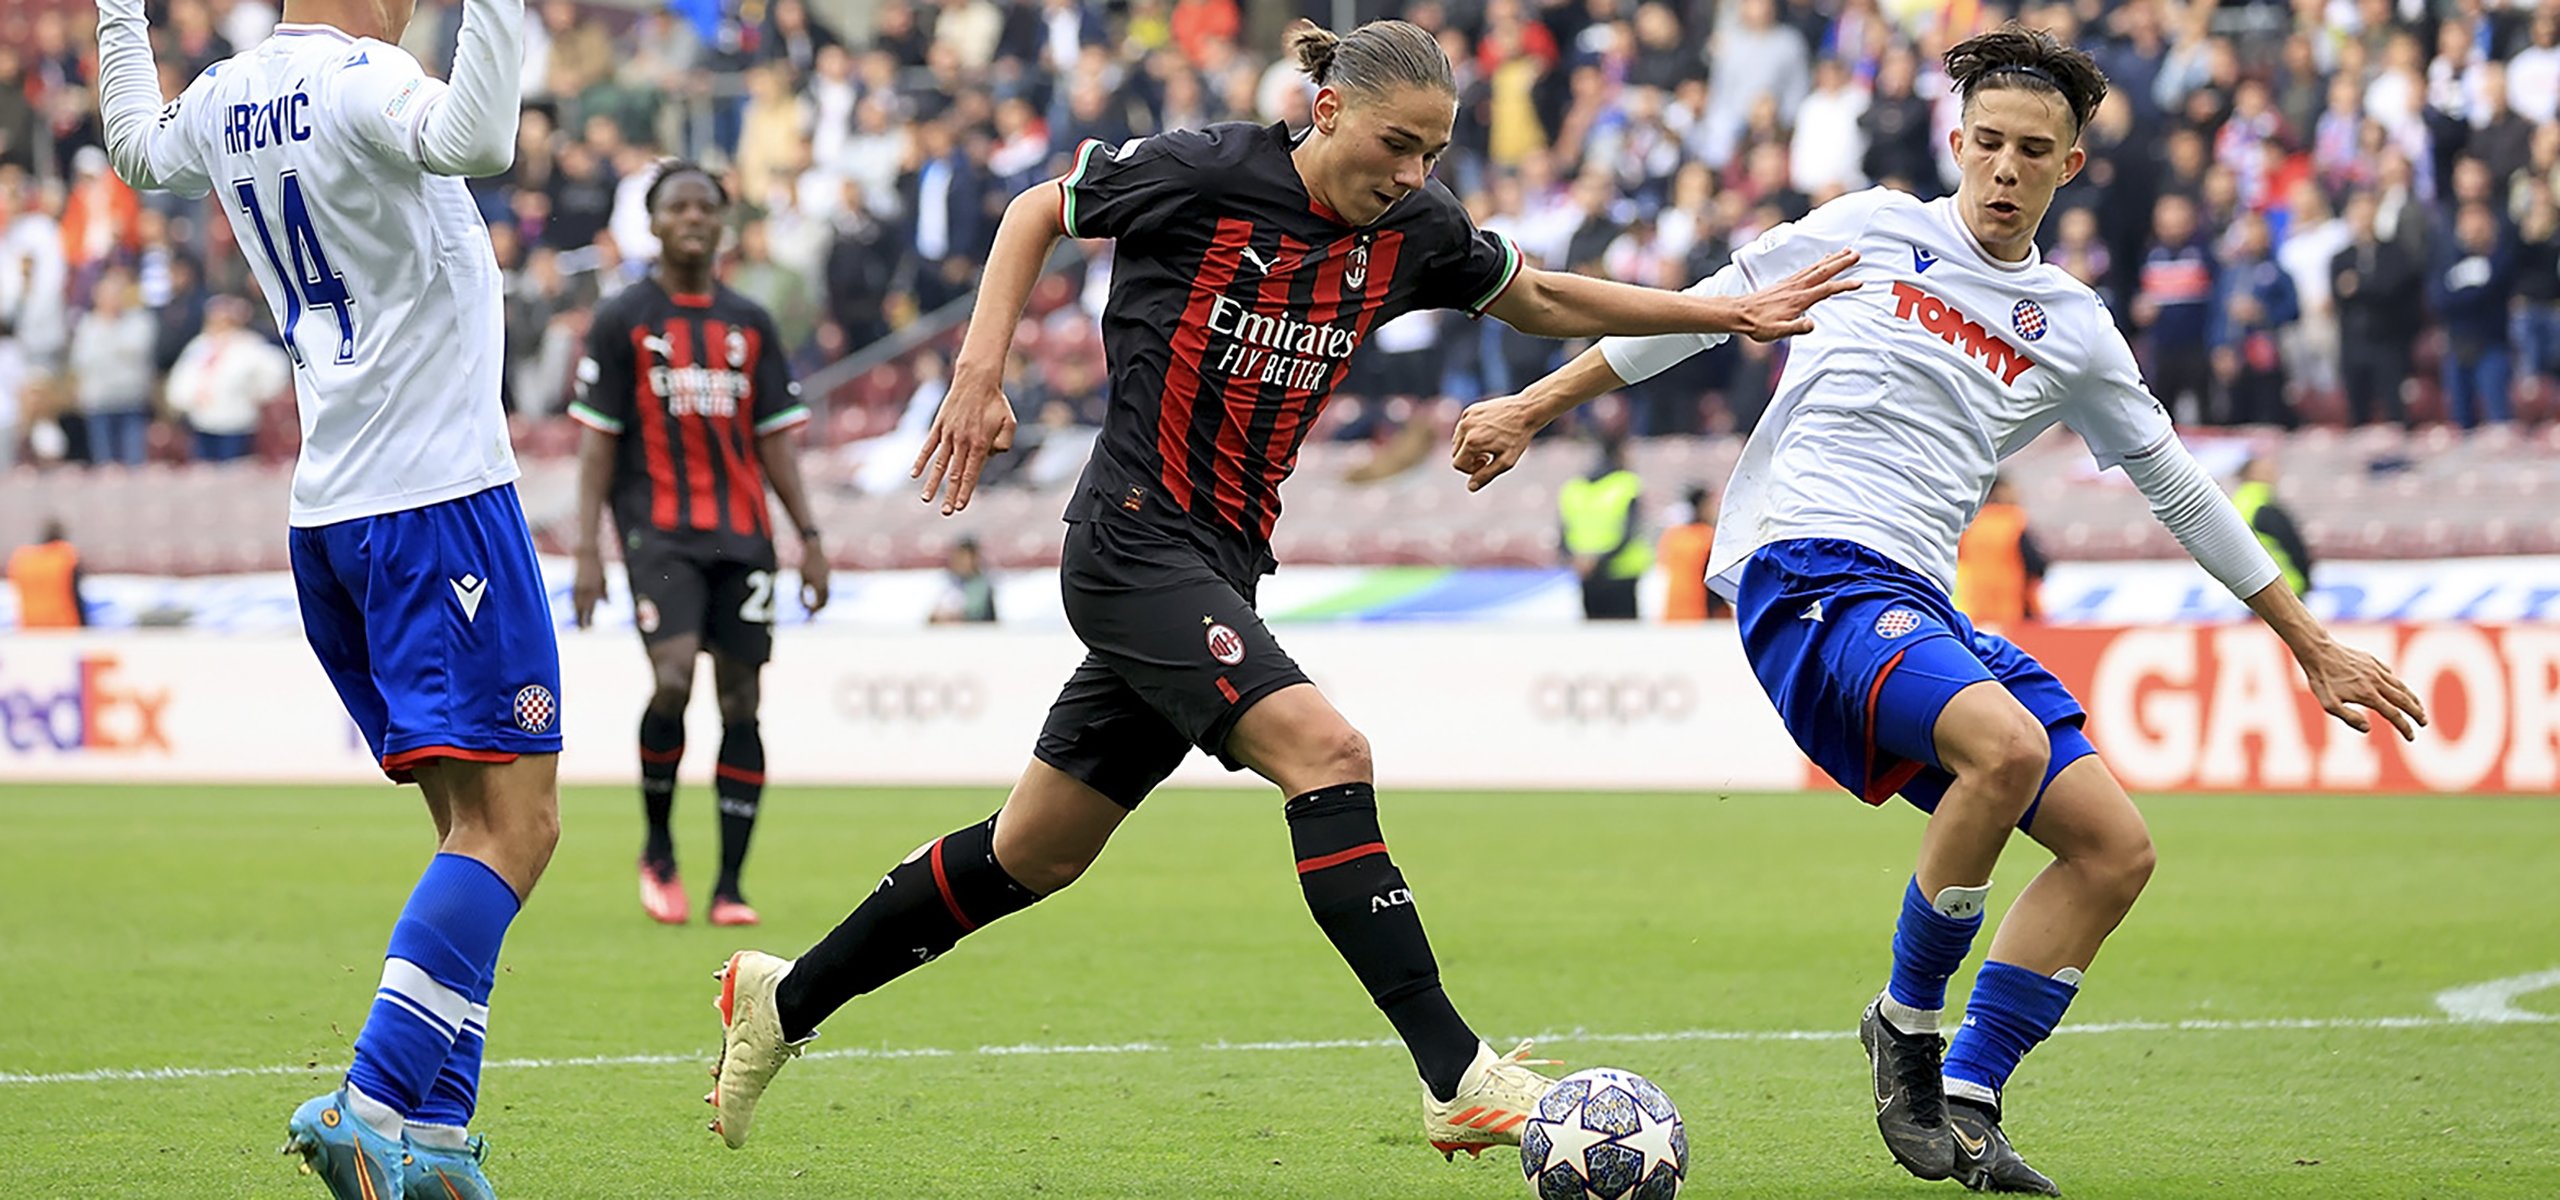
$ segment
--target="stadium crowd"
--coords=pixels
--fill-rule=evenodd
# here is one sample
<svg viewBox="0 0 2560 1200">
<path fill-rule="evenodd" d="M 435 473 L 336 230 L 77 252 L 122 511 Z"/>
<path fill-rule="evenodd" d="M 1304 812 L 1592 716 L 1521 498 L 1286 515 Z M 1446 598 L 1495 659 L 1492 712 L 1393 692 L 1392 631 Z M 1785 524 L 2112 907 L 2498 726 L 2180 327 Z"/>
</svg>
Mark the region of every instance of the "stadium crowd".
<svg viewBox="0 0 2560 1200">
<path fill-rule="evenodd" d="M 1760 231 L 1845 191 L 1880 184 L 1936 196 L 1952 185 L 1946 137 L 1957 111 L 1936 63 L 1942 46 L 2012 15 L 2088 47 L 2115 85 L 2083 140 L 2089 162 L 2048 223 L 2047 259 L 2095 285 L 2138 348 L 2154 388 L 2187 424 L 2493 423 L 2550 416 L 2560 349 L 2560 1 L 2299 0 L 2289 6 L 2085 0 L 2012 10 L 1960 0 L 1358 0 L 1358 17 L 1396 15 L 1433 29 L 1457 66 L 1462 108 L 1440 175 L 1478 217 L 1545 264 L 1673 288 L 1712 272 Z M 686 0 L 654 13 L 545 0 L 528 7 L 523 117 L 514 167 L 472 183 L 508 279 L 509 401 L 536 453 L 572 444 L 558 417 L 594 302 L 636 276 L 655 251 L 640 197 L 662 156 L 713 163 L 743 202 L 727 282 L 772 309 L 803 371 L 838 360 L 967 296 L 1008 197 L 1059 170 L 1075 144 L 1227 119 L 1300 120 L 1308 90 L 1277 49 L 1289 21 L 1336 16 L 1331 0 L 899 0 L 838 6 L 868 28 L 838 28 L 804 0 Z M 212 203 L 130 191 L 106 169 L 95 97 L 94 11 L 80 6 L 1 18 L 0 113 L 0 464 L 288 455 L 295 427 L 267 310 Z M 1453 404 L 1526 384 L 1572 348 L 1452 314 L 1415 314 L 1377 329 L 1329 419 L 1332 436 L 1428 446 Z M 1011 390 L 1026 425 L 1080 447 L 1107 399 L 1094 326 L 1109 249 L 1087 247 L 1083 280 L 1058 287 L 1050 338 L 1025 342 Z M 1649 382 L 1599 418 L 1636 437 L 1747 429 L 1785 350 L 1737 341 Z M 278 15 L 270 0 L 167 0 L 152 7 L 165 92 L 174 96 L 207 65 L 266 37 Z M 896 392 L 860 391 L 820 428 L 837 442 L 926 417 L 940 388 L 930 340 L 896 363 Z M 458 7 L 420 0 L 405 46 L 436 71 L 453 53 Z"/>
</svg>

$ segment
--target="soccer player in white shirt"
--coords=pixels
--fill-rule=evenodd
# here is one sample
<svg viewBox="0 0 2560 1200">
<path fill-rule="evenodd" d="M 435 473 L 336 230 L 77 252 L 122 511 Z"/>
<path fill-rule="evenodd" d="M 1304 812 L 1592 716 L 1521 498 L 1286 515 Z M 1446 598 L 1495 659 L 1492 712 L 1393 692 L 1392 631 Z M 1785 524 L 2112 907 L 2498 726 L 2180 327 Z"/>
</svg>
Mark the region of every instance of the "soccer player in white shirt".
<svg viewBox="0 0 2560 1200">
<path fill-rule="evenodd" d="M 411 0 L 289 0 L 270 40 L 211 67 L 164 107 L 141 0 L 100 0 L 101 105 L 114 170 L 131 186 L 217 197 L 272 308 L 293 366 L 304 440 L 291 494 L 292 561 L 309 641 L 388 776 L 420 785 L 441 841 L 392 932 L 383 976 L 343 1086 L 301 1106 L 289 1120 L 287 1146 L 343 1200 L 490 1195 L 470 1134 L 490 996 L 503 934 L 545 866 L 557 839 L 558 661 L 550 608 L 513 482 L 518 475 L 498 397 L 503 351 L 500 278 L 485 228 L 460 177 L 498 173 L 512 162 L 519 102 L 521 0 L 467 0 L 451 85 L 432 79 L 396 43 L 411 16 Z"/>
<path fill-rule="evenodd" d="M 2022 1056 L 2054 1029 L 2098 949 L 2146 884 L 2155 856 L 2140 814 L 2082 735 L 2083 710 L 2051 674 L 2004 638 L 1974 630 L 1950 602 L 1956 544 L 2006 457 L 2058 421 L 2078 432 L 2104 467 L 2122 467 L 2191 554 L 2284 638 L 2325 710 L 2362 732 L 2377 714 L 2406 737 L 2426 719 L 2420 700 L 2375 658 L 2339 644 L 2306 612 L 2237 514 L 2183 446 L 2094 293 L 2037 255 L 2034 236 L 2056 190 L 2084 164 L 2077 137 L 2107 90 L 2094 62 L 2045 33 L 2011 25 L 1956 45 L 1944 58 L 1965 118 L 1949 139 L 1963 178 L 1955 196 L 1927 203 L 1882 188 L 1843 197 L 1766 235 L 1693 290 L 1729 294 L 1843 247 L 1858 251 L 1861 288 L 1824 304 L 1813 331 L 1795 338 L 1774 401 L 1749 440 L 1731 481 L 1709 568 L 1711 585 L 1735 602 L 1748 659 L 1801 746 L 1843 787 L 1872 804 L 1898 793 L 1931 814 L 1898 923 L 1890 983 L 1862 1015 L 1882 1135 L 1911 1174 L 1991 1191 L 2059 1193 L 2011 1149 L 1999 1126 L 2001 1089 Z M 1513 465 L 1536 429 L 1586 400 L 1651 375 L 1721 338 L 1611 338 L 1521 393 L 1469 408 L 1456 431 L 1453 463 L 1478 489 Z M 1971 952 L 1997 860 L 2014 827 L 2046 846 L 2056 860 L 2019 894 L 1999 927 L 1951 1046 L 1938 1036 L 1946 980 Z"/>
</svg>

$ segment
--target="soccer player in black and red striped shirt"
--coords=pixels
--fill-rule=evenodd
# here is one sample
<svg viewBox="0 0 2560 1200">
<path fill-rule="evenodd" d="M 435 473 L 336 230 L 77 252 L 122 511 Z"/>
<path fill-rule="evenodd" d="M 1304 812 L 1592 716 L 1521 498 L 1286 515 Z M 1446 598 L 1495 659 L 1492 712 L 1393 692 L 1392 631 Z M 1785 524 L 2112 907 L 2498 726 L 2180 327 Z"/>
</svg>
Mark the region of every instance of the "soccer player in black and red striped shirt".
<svg viewBox="0 0 2560 1200">
<path fill-rule="evenodd" d="M 1412 896 L 1382 842 L 1367 742 L 1314 688 L 1253 610 L 1257 582 L 1276 565 L 1269 548 L 1282 481 L 1360 342 L 1383 322 L 1414 309 L 1458 308 L 1549 337 L 1724 330 L 1766 340 L 1809 329 L 1808 307 L 1853 285 L 1832 279 L 1855 258 L 1844 253 L 1762 292 L 1734 299 L 1678 294 L 1528 268 L 1508 240 L 1476 229 L 1455 197 L 1429 175 L 1452 135 L 1456 98 L 1450 65 L 1430 35 L 1412 24 L 1381 20 L 1341 37 L 1303 23 L 1290 34 L 1295 55 L 1317 86 L 1310 130 L 1228 124 L 1079 149 L 1069 174 L 1022 193 L 1005 213 L 951 385 L 916 469 L 946 514 L 966 507 L 988 451 L 1009 446 L 1015 421 L 998 382 L 1016 321 L 1058 237 L 1117 239 L 1111 295 L 1101 322 L 1114 388 L 1102 435 L 1069 507 L 1061 573 L 1065 614 L 1090 651 L 1054 705 L 1026 770 L 998 815 L 919 849 L 823 942 L 796 961 L 742 951 L 724 969 L 724 1053 L 712 1099 L 724 1139 L 738 1146 L 769 1078 L 834 1009 L 950 948 L 963 935 L 1068 885 L 1093 861 L 1115 829 L 1195 746 L 1280 787 L 1303 892 L 1316 919 L 1410 1049 L 1423 1080 L 1425 1136 L 1444 1154 L 1519 1142 L 1519 1128 L 1551 1082 L 1524 1064 L 1526 1046 L 1497 1057 L 1445 996 Z"/>
<path fill-rule="evenodd" d="M 609 501 L 623 545 L 635 614 L 656 678 L 639 730 L 641 786 L 648 829 L 638 868 L 643 909 L 662 923 L 684 924 L 691 910 L 676 869 L 669 821 L 697 655 L 708 650 L 723 728 L 715 774 L 721 833 L 721 865 L 707 913 L 714 925 L 753 925 L 759 920 L 740 887 L 740 875 L 760 805 L 765 757 L 758 724 L 760 670 L 772 652 L 778 560 L 765 488 L 778 497 L 801 538 L 801 602 L 812 613 L 828 602 L 828 566 L 791 450 L 795 431 L 809 420 L 774 320 L 761 306 L 716 282 L 713 269 L 729 205 L 724 187 L 699 166 L 666 165 L 645 196 L 662 255 L 651 275 L 598 306 L 570 415 L 587 426 L 580 451 L 575 612 L 583 628 L 604 594 L 600 518 Z"/>
</svg>

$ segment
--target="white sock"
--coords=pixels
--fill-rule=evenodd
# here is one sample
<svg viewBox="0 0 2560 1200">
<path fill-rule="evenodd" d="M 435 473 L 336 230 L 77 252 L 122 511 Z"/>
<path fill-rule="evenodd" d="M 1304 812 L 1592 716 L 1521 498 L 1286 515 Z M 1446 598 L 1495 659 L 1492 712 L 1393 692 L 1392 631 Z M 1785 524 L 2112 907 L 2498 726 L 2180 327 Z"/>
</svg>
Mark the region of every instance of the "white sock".
<svg viewBox="0 0 2560 1200">
<path fill-rule="evenodd" d="M 444 1150 L 461 1151 L 467 1148 L 467 1131 L 459 1126 L 425 1123 L 412 1121 L 406 1124 L 405 1130 L 412 1144 Z"/>
<path fill-rule="evenodd" d="M 1879 1011 L 1888 1024 L 1906 1035 L 1935 1034 L 1939 1031 L 1942 1009 L 1920 1009 L 1898 1002 L 1888 992 L 1880 998 Z"/>
<path fill-rule="evenodd" d="M 1948 1098 L 1968 1100 L 1992 1108 L 1996 1114 L 1999 1108 L 1999 1097 L 1995 1091 L 1978 1083 L 1948 1076 L 1943 1082 L 1943 1091 Z"/>
<path fill-rule="evenodd" d="M 345 1086 L 349 1107 L 356 1117 L 387 1140 L 396 1142 L 402 1139 L 406 1119 L 386 1104 L 371 1097 L 350 1081 Z"/>
</svg>

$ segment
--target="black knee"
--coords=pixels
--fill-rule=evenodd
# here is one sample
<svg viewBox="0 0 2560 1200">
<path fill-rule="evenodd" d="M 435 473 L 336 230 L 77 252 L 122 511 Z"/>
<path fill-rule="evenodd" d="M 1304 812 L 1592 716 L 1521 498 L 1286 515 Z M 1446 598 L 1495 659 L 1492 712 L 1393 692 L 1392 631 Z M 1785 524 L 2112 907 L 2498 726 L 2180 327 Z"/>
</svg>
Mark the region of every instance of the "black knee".
<svg viewBox="0 0 2560 1200">
<path fill-rule="evenodd" d="M 689 701 L 690 679 L 676 680 L 661 674 L 646 705 L 647 715 L 662 719 L 680 719 Z"/>
</svg>

